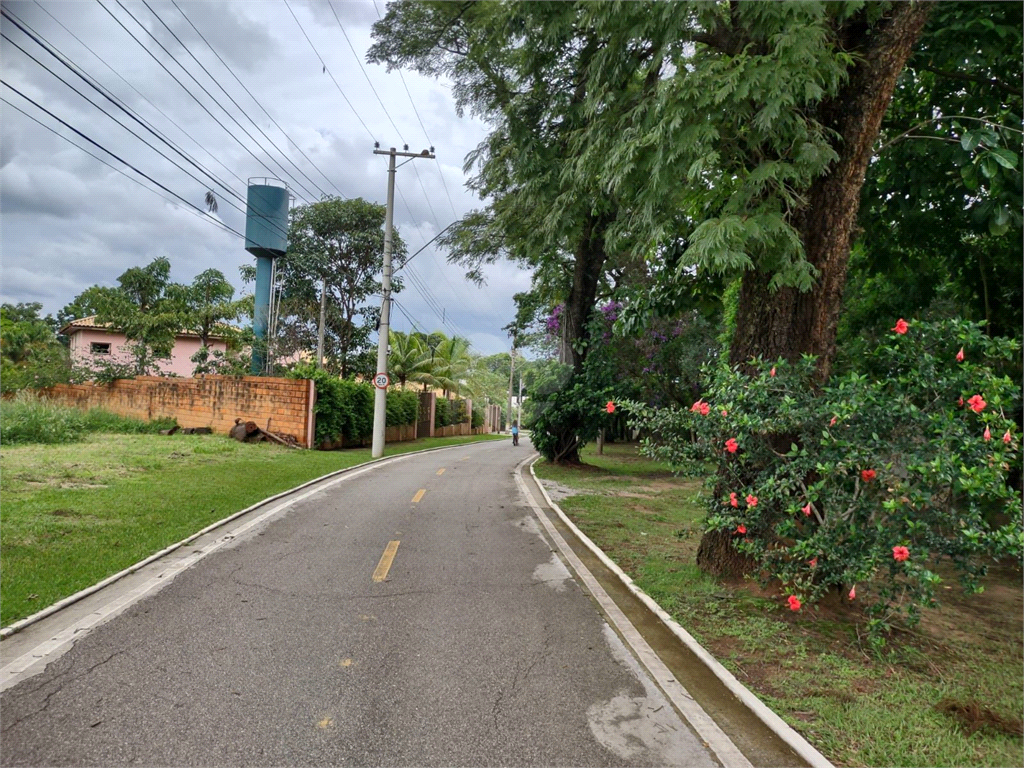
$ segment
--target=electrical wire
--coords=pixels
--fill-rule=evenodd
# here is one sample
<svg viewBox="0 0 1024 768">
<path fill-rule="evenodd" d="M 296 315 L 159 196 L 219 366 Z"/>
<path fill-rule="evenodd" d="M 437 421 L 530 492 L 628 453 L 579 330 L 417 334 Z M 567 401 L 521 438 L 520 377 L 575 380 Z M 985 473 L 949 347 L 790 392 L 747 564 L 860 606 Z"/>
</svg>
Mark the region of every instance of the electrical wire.
<svg viewBox="0 0 1024 768">
<path fill-rule="evenodd" d="M 241 113 L 274 148 L 294 168 L 324 197 L 327 193 L 297 166 L 276 144 L 238 103 L 234 98 L 209 71 L 162 18 L 149 4 L 146 0 L 141 0 L 150 12 L 172 36 L 189 56 L 218 87 Z M 317 197 L 315 193 L 292 176 L 292 180 L 300 187 L 313 197 Z M 284 166 L 274 160 L 284 171 Z"/>
<path fill-rule="evenodd" d="M 217 58 L 263 112 L 313 168 L 332 186 L 339 196 L 345 199 L 349 199 L 331 179 L 308 157 L 299 144 L 295 142 L 255 96 L 246 86 L 237 75 L 185 13 L 175 0 L 171 0 L 174 6 Z"/>
<path fill-rule="evenodd" d="M 16 88 L 5 82 L 0 81 L 5 86 L 73 132 L 134 171 L 141 176 L 197 212 L 207 220 L 244 239 L 244 235 L 200 208 L 154 179 L 51 112 Z M 22 110 L 1 96 L 2 101 L 83 151 L 139 184 L 145 186 L 113 166 L 94 155 Z"/>
<path fill-rule="evenodd" d="M 175 127 L 197 147 L 207 154 L 211 159 L 244 185 L 246 181 L 240 177 L 211 152 L 201 144 L 172 118 L 127 80 L 92 48 L 82 40 L 62 22 L 58 19 L 37 0 L 33 0 L 35 4 L 65 31 L 89 52 L 145 102 Z M 15 14 L 16 18 L 25 23 Z"/>
<path fill-rule="evenodd" d="M 397 71 L 409 100 L 420 126 L 429 145 L 434 147 L 434 143 L 430 138 L 422 118 L 419 113 L 401 69 Z M 443 187 L 450 204 L 454 218 L 459 218 L 456 210 L 441 167 L 435 155 L 434 161 L 440 175 Z M 383 18 L 378 7 L 375 0 L 373 0 L 373 5 L 379 19 Z"/>
<path fill-rule="evenodd" d="M 330 77 L 335 86 L 358 120 L 372 140 L 376 141 L 376 139 L 364 121 L 343 91 L 322 57 L 311 40 L 292 9 L 288 0 L 284 0 L 285 4 L 306 40 L 322 65 L 323 69 Z"/>
<path fill-rule="evenodd" d="M 102 0 L 95 0 L 135 42 L 170 76 L 226 133 L 269 173 L 276 177 L 276 173 L 268 166 L 209 110 L 188 87 L 183 84 L 135 34 L 130 31 L 118 17 L 103 4 Z M 134 15 L 125 9 L 128 14 L 164 51 L 170 57 L 181 66 L 173 56 Z M 191 77 L 207 94 L 212 99 L 212 95 L 186 70 L 182 67 L 183 71 Z M 214 102 L 234 120 L 232 116 L 214 98 Z M 114 0 L 123 8 L 119 0 Z"/>
<path fill-rule="evenodd" d="M 6 40 L 30 59 L 103 114 L 203 187 L 209 187 L 207 181 L 198 177 L 159 149 L 140 135 L 90 99 L 73 85 L 29 53 L 4 33 L 0 33 L 0 38 Z M 101 88 L 77 72 L 65 62 L 58 59 L 88 84 L 125 112 L 133 119 L 174 150 L 196 168 L 203 172 L 234 197 L 243 203 L 248 202 L 237 193 L 179 149 L 165 139 L 119 104 Z M 247 217 L 248 212 L 225 197 L 224 201 Z M 3 16 L 20 28 L 16 21 L 10 18 L 6 8 L 0 10 Z M 275 225 L 278 232 L 287 236 L 287 231 L 279 225 Z M 31 37 L 31 33 L 21 30 Z M 17 90 L 5 82 L 13 90 Z M 40 40 L 35 41 L 41 45 Z M 47 51 L 53 55 L 52 51 Z"/>
</svg>

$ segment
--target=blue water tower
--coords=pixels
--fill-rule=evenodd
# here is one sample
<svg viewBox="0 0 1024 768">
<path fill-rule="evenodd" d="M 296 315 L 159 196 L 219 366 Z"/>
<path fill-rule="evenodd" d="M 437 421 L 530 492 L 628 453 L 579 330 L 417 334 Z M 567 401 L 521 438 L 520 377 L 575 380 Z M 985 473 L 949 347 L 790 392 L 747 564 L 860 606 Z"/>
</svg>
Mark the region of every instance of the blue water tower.
<svg viewBox="0 0 1024 768">
<path fill-rule="evenodd" d="M 270 303 L 273 260 L 287 252 L 289 193 L 287 186 L 275 178 L 249 179 L 247 198 L 246 239 L 245 248 L 256 257 L 257 261 L 253 330 L 257 341 L 252 354 L 251 373 L 258 375 L 263 372 L 266 363 L 265 346 L 270 316 Z"/>
</svg>

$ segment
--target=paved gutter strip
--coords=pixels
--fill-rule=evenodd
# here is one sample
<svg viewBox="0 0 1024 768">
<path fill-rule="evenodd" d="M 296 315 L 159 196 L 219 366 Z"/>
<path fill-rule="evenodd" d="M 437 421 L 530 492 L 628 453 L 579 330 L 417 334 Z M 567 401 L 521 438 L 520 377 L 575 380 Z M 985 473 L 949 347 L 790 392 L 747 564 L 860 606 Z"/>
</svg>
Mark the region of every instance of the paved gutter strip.
<svg viewBox="0 0 1024 768">
<path fill-rule="evenodd" d="M 5 639 L 31 625 L 95 593 L 205 535 L 229 523 L 266 505 L 309 487 L 334 477 L 361 469 L 403 459 L 411 455 L 450 449 L 467 445 L 463 443 L 452 446 L 441 446 L 373 460 L 334 471 L 267 498 L 211 524 L 198 532 L 161 550 L 121 571 L 110 576 L 95 584 L 69 596 L 51 605 L 0 630 L 0 640 Z"/>
<path fill-rule="evenodd" d="M 551 498 L 533 469 L 533 464 L 541 457 L 537 456 L 529 465 L 530 472 L 550 509 L 554 510 L 564 525 L 612 572 L 617 576 L 624 586 L 654 614 L 746 707 L 802 759 L 813 768 L 835 768 L 832 764 L 803 737 L 759 699 L 702 646 L 655 601 L 635 584 L 633 580 L 572 522 Z"/>
<path fill-rule="evenodd" d="M 671 672 L 638 630 L 559 534 L 536 501 L 523 480 L 521 470 L 526 463 L 532 460 L 528 457 L 516 467 L 515 478 L 518 486 L 547 533 L 611 623 L 623 638 L 686 723 L 690 726 L 721 765 L 731 768 L 753 768 L 751 763 Z"/>
</svg>

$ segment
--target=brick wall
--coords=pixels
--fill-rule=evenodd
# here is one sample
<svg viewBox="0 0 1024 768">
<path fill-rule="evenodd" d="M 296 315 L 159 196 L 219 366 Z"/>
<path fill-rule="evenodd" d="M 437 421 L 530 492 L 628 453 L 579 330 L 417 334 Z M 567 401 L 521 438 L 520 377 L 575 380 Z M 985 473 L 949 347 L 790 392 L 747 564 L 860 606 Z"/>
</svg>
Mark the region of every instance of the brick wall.
<svg viewBox="0 0 1024 768">
<path fill-rule="evenodd" d="M 262 377 L 227 377 L 210 375 L 193 378 L 140 377 L 118 380 L 108 384 L 57 385 L 40 391 L 40 396 L 82 409 L 101 408 L 125 416 L 147 420 L 166 417 L 174 418 L 181 427 L 209 427 L 219 433 L 227 433 L 237 418 L 254 421 L 262 428 L 277 432 L 293 435 L 301 446 L 312 447 L 314 425 L 312 407 L 315 400 L 314 384 L 311 380 Z"/>
</svg>

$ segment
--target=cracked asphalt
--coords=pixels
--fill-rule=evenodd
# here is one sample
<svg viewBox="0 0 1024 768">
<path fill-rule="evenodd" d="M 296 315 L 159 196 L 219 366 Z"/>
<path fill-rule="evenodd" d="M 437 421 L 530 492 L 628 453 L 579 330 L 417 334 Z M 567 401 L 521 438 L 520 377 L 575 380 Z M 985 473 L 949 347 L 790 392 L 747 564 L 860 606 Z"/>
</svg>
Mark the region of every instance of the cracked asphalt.
<svg viewBox="0 0 1024 768">
<path fill-rule="evenodd" d="M 499 441 L 418 455 L 353 478 L 306 499 L 178 575 L 173 582 L 90 632 L 40 674 L 11 687 L 0 696 L 0 744 L 3 765 L 232 765 L 520 766 L 717 765 L 632 657 L 541 535 L 535 519 L 516 488 L 513 468 L 531 451 L 525 440 L 518 448 Z M 384 581 L 371 578 L 389 542 L 400 542 Z"/>
</svg>

